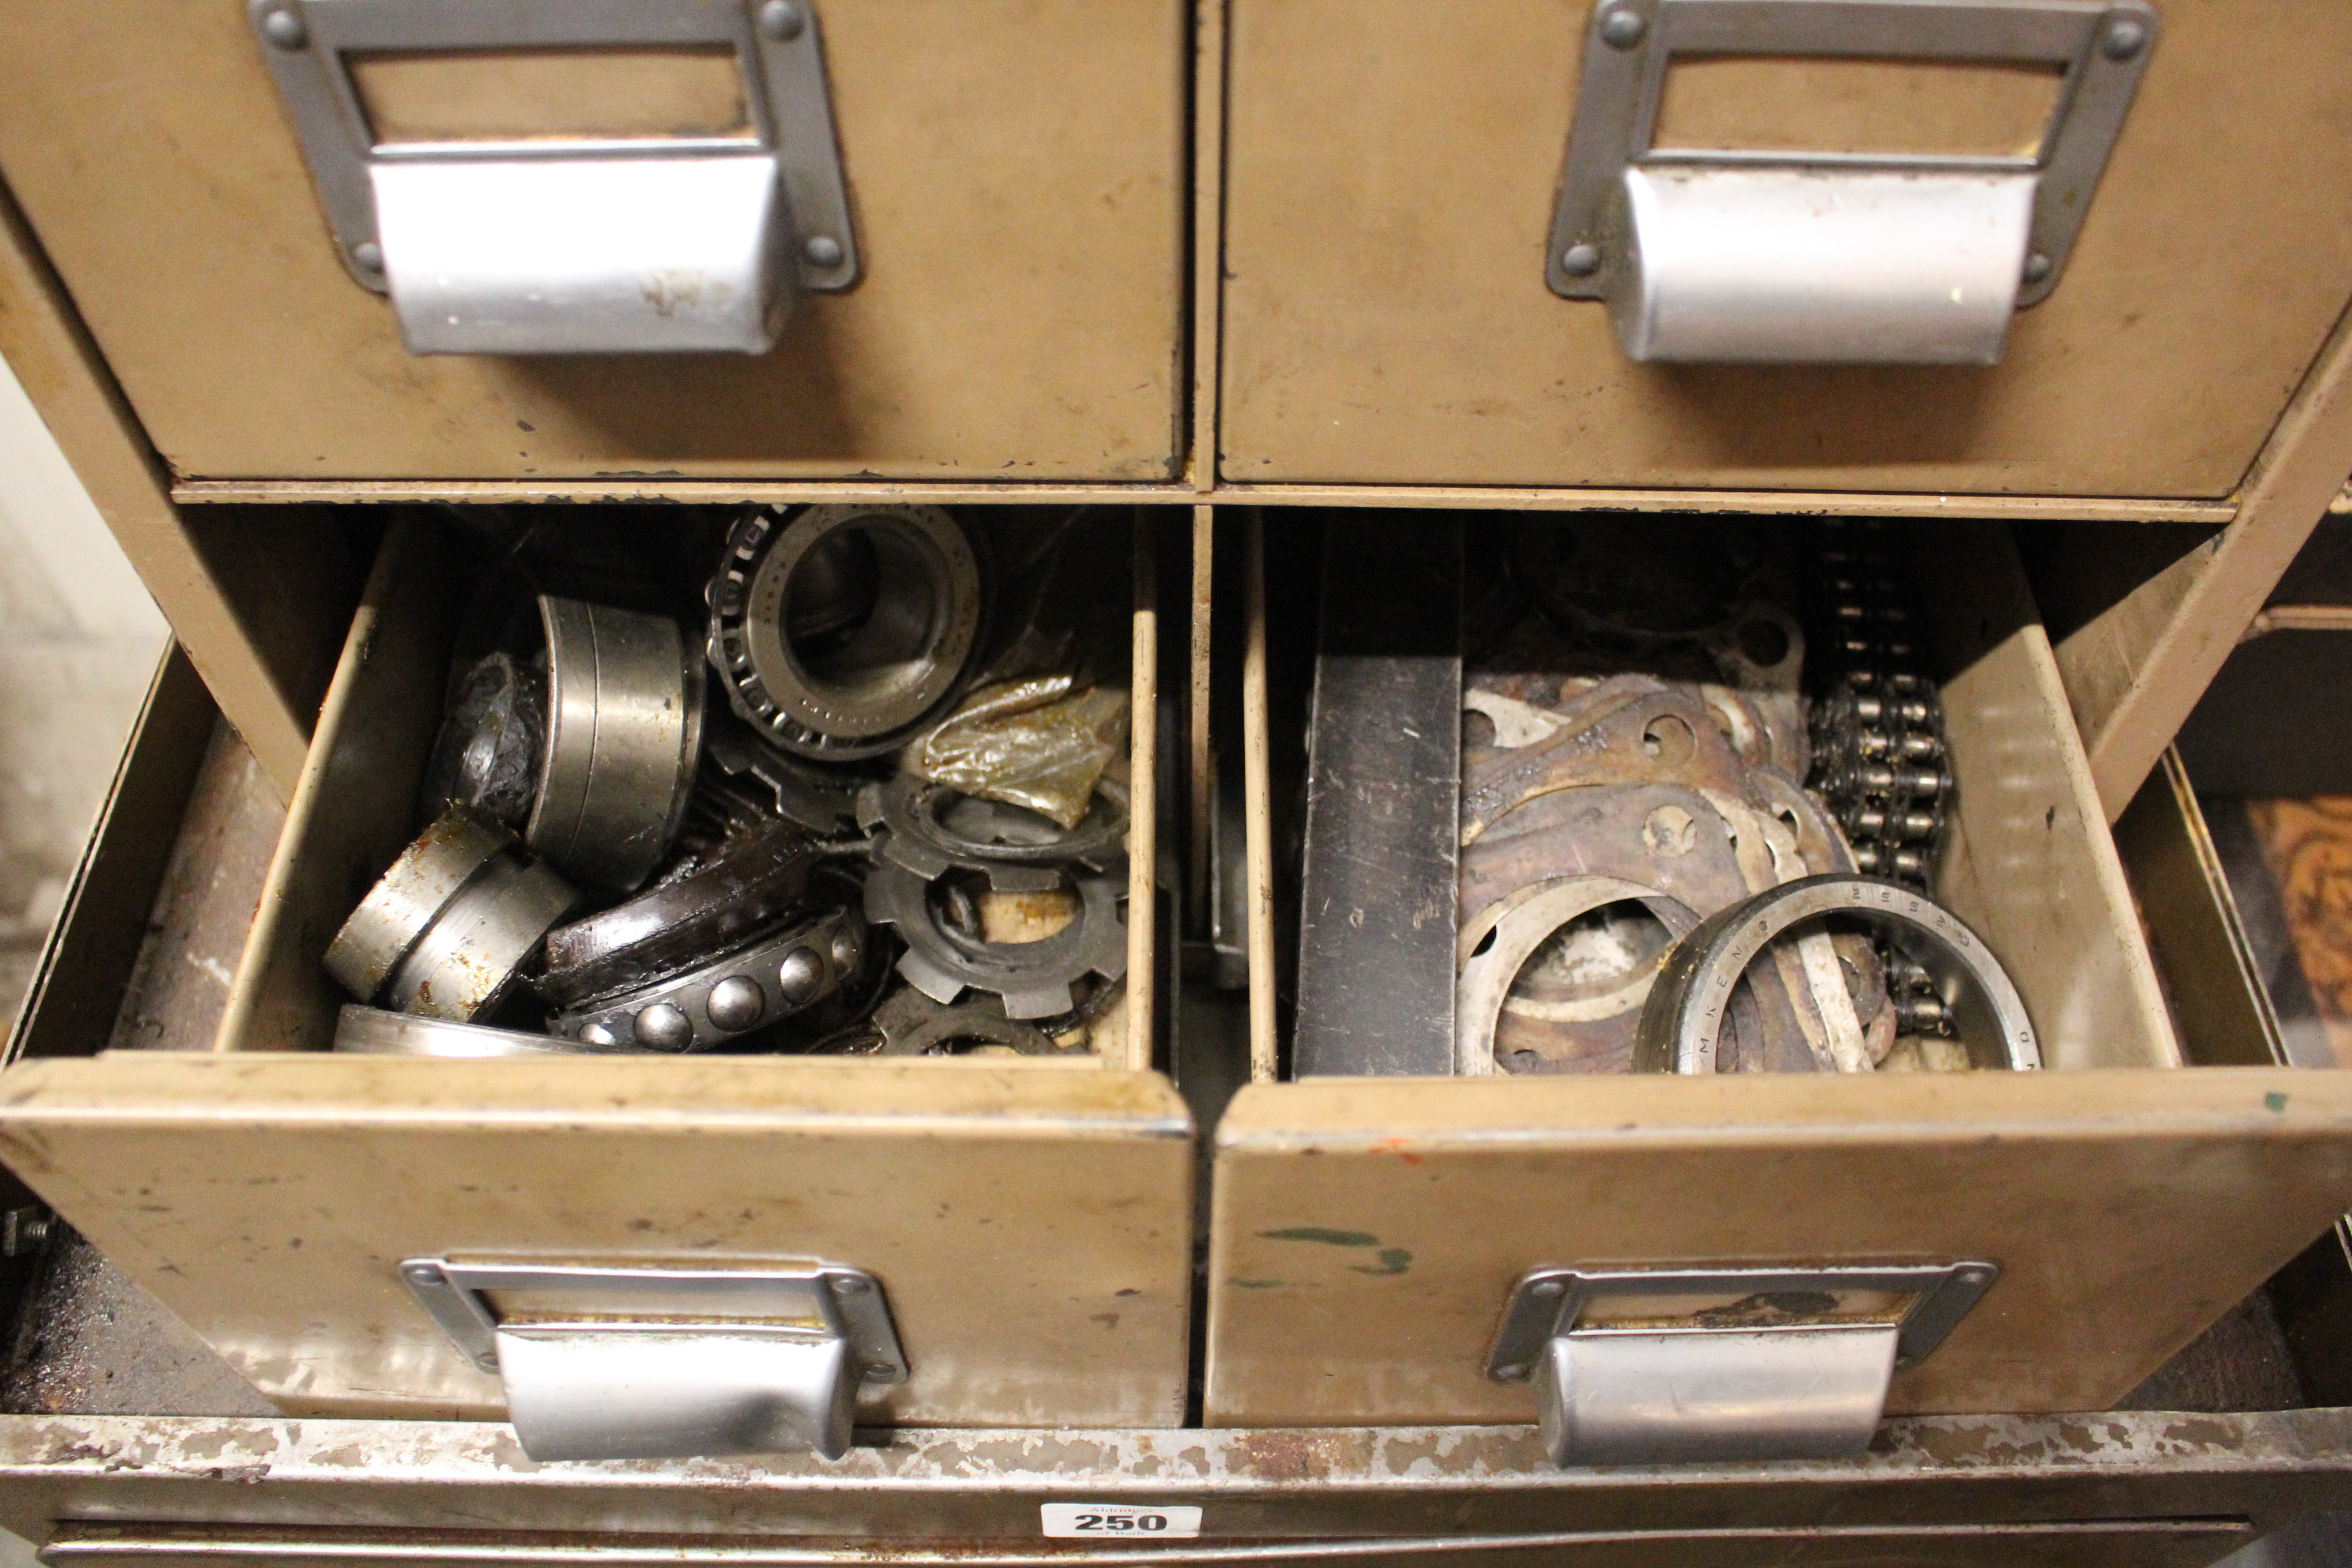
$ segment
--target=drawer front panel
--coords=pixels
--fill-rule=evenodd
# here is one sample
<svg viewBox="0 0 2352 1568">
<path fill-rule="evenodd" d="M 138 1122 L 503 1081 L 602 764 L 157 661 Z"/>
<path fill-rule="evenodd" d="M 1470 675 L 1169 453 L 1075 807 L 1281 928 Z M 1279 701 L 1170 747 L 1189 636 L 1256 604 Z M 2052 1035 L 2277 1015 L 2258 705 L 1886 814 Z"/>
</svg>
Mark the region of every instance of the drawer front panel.
<svg viewBox="0 0 2352 1568">
<path fill-rule="evenodd" d="M 2047 301 L 2016 314 L 1998 366 L 1811 367 L 1633 364 L 1620 352 L 1604 305 L 1557 298 L 1545 279 L 1549 224 L 1575 107 L 1591 0 L 1479 0 L 1438 8 L 1396 0 L 1234 0 L 1230 51 L 1221 472 L 1227 480 L 1797 489 L 2177 497 L 2220 496 L 2234 488 L 2352 293 L 2352 210 L 2308 199 L 2352 177 L 2352 94 L 2326 64 L 2352 42 L 2352 15 L 2325 0 L 2162 5 L 2162 33 L 2062 279 Z M 1703 145 L 1937 152 L 1997 147 L 2035 104 L 2035 83 L 1951 93 L 1919 70 L 1731 59 L 1676 68 L 1661 135 Z"/>
<path fill-rule="evenodd" d="M 791 1059 L 468 1061 L 341 1058 L 322 1053 L 172 1053 L 32 1062 L 10 1070 L 0 1094 L 0 1156 L 89 1240 L 160 1299 L 255 1384 L 296 1414 L 497 1415 L 499 1378 L 476 1369 L 402 1283 L 399 1263 L 418 1256 L 575 1264 L 742 1266 L 796 1258 L 853 1263 L 882 1281 L 913 1375 L 861 1405 L 861 1420 L 915 1424 L 1176 1426 L 1183 1415 L 1189 1293 L 1190 1121 L 1171 1088 L 1153 1075 Z"/>
<path fill-rule="evenodd" d="M 159 450 L 180 478 L 942 477 L 1137 480 L 1167 478 L 1177 461 L 1186 7 L 1168 0 L 986 0 L 982 5 L 827 0 L 817 8 L 864 276 L 851 292 L 805 296 L 771 353 L 498 358 L 407 355 L 388 303 L 347 278 L 244 7 L 165 3 L 91 9 L 68 4 L 14 6 L 0 23 L 0 167 Z M 593 79 L 566 97 L 524 77 L 503 96 L 559 110 L 593 99 Z M 471 107 L 503 97 L 495 79 L 448 83 Z"/>
</svg>

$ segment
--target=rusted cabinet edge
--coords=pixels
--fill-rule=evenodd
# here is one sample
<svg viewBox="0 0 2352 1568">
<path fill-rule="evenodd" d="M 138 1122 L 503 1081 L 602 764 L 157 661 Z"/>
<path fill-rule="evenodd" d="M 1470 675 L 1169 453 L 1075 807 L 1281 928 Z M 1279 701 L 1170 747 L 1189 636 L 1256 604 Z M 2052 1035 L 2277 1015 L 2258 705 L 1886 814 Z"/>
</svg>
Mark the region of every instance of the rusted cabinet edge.
<svg viewBox="0 0 2352 1568">
<path fill-rule="evenodd" d="M 119 1416 L 0 1416 L 0 1524 L 39 1541 L 58 1520 L 395 1528 L 1034 1539 L 1043 1500 L 1201 1504 L 1206 1537 L 1301 1539 L 1780 1527 L 2233 1516 L 2273 1521 L 2340 1501 L 2352 1479 L 2352 1411 L 2328 1409 L 2260 1415 L 2105 1414 L 2045 1417 L 1937 1417 L 1888 1422 L 1869 1453 L 1845 1460 L 1560 1471 L 1547 1465 L 1531 1426 L 1199 1431 L 900 1431 L 834 1464 L 805 1456 L 736 1460 L 532 1465 L 504 1425 Z"/>
</svg>

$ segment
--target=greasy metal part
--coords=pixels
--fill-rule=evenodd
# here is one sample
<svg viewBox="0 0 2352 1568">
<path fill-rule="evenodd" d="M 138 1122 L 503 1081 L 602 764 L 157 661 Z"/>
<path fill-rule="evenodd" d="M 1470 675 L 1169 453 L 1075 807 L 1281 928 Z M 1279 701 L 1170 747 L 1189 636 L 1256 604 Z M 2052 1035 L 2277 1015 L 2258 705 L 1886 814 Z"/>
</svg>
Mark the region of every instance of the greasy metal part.
<svg viewBox="0 0 2352 1568">
<path fill-rule="evenodd" d="M 542 1035 L 425 1018 L 348 1004 L 341 1010 L 332 1049 L 342 1054 L 468 1058 L 575 1055 L 589 1051 L 639 1049 L 633 1046 L 596 1047 Z"/>
<path fill-rule="evenodd" d="M 795 1015 L 829 996 L 861 967 L 867 937 L 856 910 L 842 907 L 782 923 L 694 967 L 617 994 L 602 994 L 570 1005 L 551 1022 L 551 1034 L 605 1048 L 633 1044 L 646 1049 L 672 1053 L 709 1048 Z"/>
<path fill-rule="evenodd" d="M 863 1270 L 829 1265 L 788 1268 L 624 1268 L 411 1258 L 399 1270 L 415 1298 L 478 1367 L 499 1374 L 515 1435 L 533 1461 L 686 1457 L 809 1450 L 834 1460 L 847 1453 L 858 1388 L 903 1383 L 910 1372 L 879 1281 Z"/>
<path fill-rule="evenodd" d="M 494 1008 L 540 949 L 548 931 L 580 903 L 580 893 L 548 867 L 526 860 L 508 836 L 457 809 L 439 819 L 403 853 L 338 932 L 324 958 L 327 970 L 359 1000 L 405 1012 L 467 1024 Z"/>
<path fill-rule="evenodd" d="M 556 1006 L 570 1006 L 697 963 L 782 919 L 805 893 L 820 858 L 818 845 L 795 823 L 777 823 L 757 837 L 706 865 L 657 884 L 631 900 L 559 927 L 548 935 L 545 973 L 534 982 L 534 990 Z"/>
<path fill-rule="evenodd" d="M 546 932 L 580 905 L 580 893 L 545 864 L 528 864 L 511 852 L 493 858 L 450 902 L 396 969 L 381 994 L 381 1000 L 393 1010 L 467 1023 L 494 1011 L 541 950 Z"/>
<path fill-rule="evenodd" d="M 865 889 L 865 916 L 871 924 L 893 926 L 908 950 L 897 965 L 898 974 L 933 1001 L 953 1005 L 969 988 L 1001 996 L 1007 1017 L 1018 1020 L 1050 1018 L 1070 1012 L 1076 1004 L 1075 984 L 1091 974 L 1109 981 L 1123 977 L 1127 964 L 1126 929 L 1118 912 L 1126 881 L 1098 875 L 1066 875 L 1065 883 L 1076 896 L 1076 910 L 1067 925 L 1040 941 L 1017 943 L 989 942 L 953 928 L 934 908 L 928 881 L 898 867 L 882 864 L 867 877 Z"/>
<path fill-rule="evenodd" d="M 1448 1073 L 1454 1070 L 1455 887 L 1460 842 L 1463 544 L 1460 521 L 1449 515 L 1369 514 L 1334 521 L 1326 536 L 1307 764 L 1305 857 L 1292 1076 Z"/>
<path fill-rule="evenodd" d="M 1936 977 L 1941 1005 L 1954 1014 L 1978 1068 L 2038 1068 L 2042 1062 L 2032 1024 L 2007 974 L 1976 935 L 1948 911 L 1920 895 L 1891 883 L 1866 878 L 1828 875 L 1790 881 L 1709 918 L 1675 948 L 1644 1009 L 1636 1046 L 1635 1069 L 1706 1074 L 1717 1070 L 1717 1049 L 1727 1005 L 1748 967 L 1780 933 L 1803 921 L 1829 916 L 1847 918 L 1882 931 L 1899 950 Z"/>
<path fill-rule="evenodd" d="M 1124 868 L 1129 818 L 1126 789 L 1112 779 L 1099 780 L 1087 815 L 1076 829 L 1066 830 L 1048 818 L 1021 807 L 971 795 L 903 773 L 866 787 L 858 795 L 857 816 L 861 827 L 886 829 L 877 850 L 881 858 L 929 881 L 955 868 L 982 871 L 997 891 L 1037 891 L 1061 885 L 1061 868 L 1075 866 L 1107 875 Z"/>
<path fill-rule="evenodd" d="M 712 611 L 709 653 L 736 711 L 774 743 L 804 756 L 845 761 L 876 755 L 903 744 L 957 697 L 978 646 L 985 616 L 984 580 L 973 540 L 951 514 L 933 506 L 835 504 L 808 507 L 785 524 L 781 508 L 754 508 L 737 521 L 708 593 Z"/>
<path fill-rule="evenodd" d="M 1738 795 L 1746 769 L 1700 699 L 1645 675 L 1612 677 L 1560 707 L 1561 728 L 1542 741 L 1512 750 L 1473 753 L 1464 761 L 1459 836 L 1465 851 L 1498 821 L 1548 793 L 1587 786 L 1677 784 Z"/>
<path fill-rule="evenodd" d="M 671 618 L 544 595 L 538 600 L 549 658 L 549 707 L 539 791 L 524 836 L 530 847 L 574 879 L 612 891 L 629 891 L 643 883 L 667 850 L 684 817 L 699 753 L 704 680 L 700 658 Z"/>
<path fill-rule="evenodd" d="M 547 676 L 544 669 L 500 649 L 479 658 L 458 682 L 426 766 L 420 815 L 430 819 L 460 805 L 482 819 L 518 833 L 524 827 L 539 793 L 548 714 Z"/>
<path fill-rule="evenodd" d="M 872 1020 L 881 1036 L 880 1056 L 953 1054 L 952 1047 L 1001 1047 L 1024 1055 L 1087 1055 L 1083 1045 L 1066 1051 L 1034 1023 L 1009 1018 L 999 997 L 976 995 L 951 1005 L 938 1003 L 910 985 L 895 992 L 876 1010 Z"/>
<path fill-rule="evenodd" d="M 731 709 L 711 709 L 706 712 L 703 746 L 705 766 L 698 774 L 698 790 L 706 795 L 724 794 L 725 799 L 713 801 L 714 814 L 733 820 L 748 810 L 754 815 L 780 816 L 822 837 L 851 831 L 855 827 L 856 796 L 861 782 L 855 776 L 822 768 L 780 751 L 756 735 Z"/>
<path fill-rule="evenodd" d="M 1456 991 L 1455 1072 L 1465 1076 L 1492 1075 L 1499 1070 L 1495 1050 L 1497 1023 L 1522 965 L 1547 939 L 1570 921 L 1615 902 L 1638 901 L 1663 923 L 1673 939 L 1680 940 L 1700 922 L 1686 904 L 1651 889 L 1611 877 L 1572 877 L 1539 887 L 1493 921 L 1491 943 L 1475 950 L 1462 965 Z M 1635 973 L 1608 999 L 1612 1014 L 1638 1010 L 1656 973 L 1654 969 Z"/>
<path fill-rule="evenodd" d="M 1609 302 L 1622 348 L 1633 360 L 1781 363 L 1994 363 L 2013 309 L 2039 302 L 2056 286 L 2155 41 L 2158 18 L 2143 0 L 1602 0 L 1591 9 L 1576 114 L 1550 232 L 1546 279 L 1559 296 Z M 2065 69 L 2056 115 L 2031 153 L 1986 157 L 1656 148 L 1653 142 L 1667 71 L 1675 58 L 1753 55 L 2036 63 Z"/>
<path fill-rule="evenodd" d="M 446 811 L 401 854 L 353 910 L 325 951 L 324 966 L 345 989 L 364 1002 L 374 999 L 399 963 L 465 885 L 513 844 L 512 837 L 459 808 Z"/>
<path fill-rule="evenodd" d="M 693 0 L 571 0 L 563 5 L 434 4 L 426 0 L 247 0 L 247 16 L 297 133 L 345 269 L 365 289 L 390 293 L 411 353 L 510 353 L 768 350 L 796 291 L 845 289 L 860 269 L 813 0 L 788 0 L 797 20 L 787 33 L 757 24 L 752 3 L 698 4 Z M 741 79 L 746 124 L 734 132 L 642 140 L 552 137 L 499 142 L 379 142 L 349 67 L 357 57 L 594 48 L 725 49 Z"/>
<path fill-rule="evenodd" d="M 1813 760 L 1807 779 L 1840 822 L 1859 871 L 1927 890 L 1953 806 L 1953 784 L 1946 755 L 1940 694 L 1927 672 L 1910 601 L 1895 552 L 1874 528 L 1829 524 L 1820 558 L 1826 575 L 1825 636 L 1817 639 L 1822 672 L 1809 717 Z"/>
</svg>

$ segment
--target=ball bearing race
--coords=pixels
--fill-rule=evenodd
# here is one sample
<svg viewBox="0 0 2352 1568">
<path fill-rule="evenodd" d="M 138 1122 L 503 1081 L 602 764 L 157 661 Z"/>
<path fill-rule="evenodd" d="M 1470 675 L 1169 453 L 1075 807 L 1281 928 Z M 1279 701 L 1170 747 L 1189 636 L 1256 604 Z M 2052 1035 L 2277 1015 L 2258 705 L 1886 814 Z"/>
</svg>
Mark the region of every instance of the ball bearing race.
<svg viewBox="0 0 2352 1568">
<path fill-rule="evenodd" d="M 550 1025 L 552 1034 L 601 1050 L 630 1046 L 675 1054 L 715 1047 L 797 1014 L 830 995 L 864 963 L 866 938 L 866 927 L 855 909 L 845 907 L 787 921 L 707 963 L 626 991 L 587 1001 L 558 1015 Z"/>
</svg>

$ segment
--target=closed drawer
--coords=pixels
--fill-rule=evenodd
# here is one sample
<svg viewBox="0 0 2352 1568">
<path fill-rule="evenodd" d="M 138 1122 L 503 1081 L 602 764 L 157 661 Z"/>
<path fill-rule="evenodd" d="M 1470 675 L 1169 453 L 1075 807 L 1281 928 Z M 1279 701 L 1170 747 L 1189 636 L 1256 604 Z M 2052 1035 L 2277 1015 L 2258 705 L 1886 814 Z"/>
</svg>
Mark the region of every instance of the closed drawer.
<svg viewBox="0 0 2352 1568">
<path fill-rule="evenodd" d="M 2352 1089 L 2338 1075 L 2183 1066 L 2124 873 L 2094 795 L 2045 639 L 2004 530 L 1974 525 L 1906 532 L 1930 672 L 1940 679 L 1956 807 L 1932 887 L 2006 967 L 2034 1022 L 2045 1071 L 1946 1074 L 1496 1076 L 1475 1080 L 1328 1076 L 1245 1088 L 1216 1129 L 1205 1408 L 1212 1424 L 1315 1426 L 1364 1421 L 1526 1422 L 1535 1412 L 1529 1385 L 1486 1375 L 1514 1286 L 1531 1270 L 1790 1268 L 1987 1261 L 1999 1277 L 1937 1349 L 1894 1375 L 1888 1413 L 2104 1410 L 2320 1234 L 2352 1197 Z M 1444 714 L 1395 714 L 1400 733 L 1423 732 Z M 1272 588 L 1271 645 L 1294 594 Z M 1316 1001 L 1302 974 L 1299 1031 Z M 1370 955 L 1393 969 L 1402 949 Z"/>
<path fill-rule="evenodd" d="M 411 356 L 388 303 L 347 275 L 255 27 L 242 7 L 16 7 L 0 29 L 0 169 L 161 455 L 179 479 L 928 478 L 1144 480 L 1169 477 L 1178 459 L 1187 8 L 1170 0 L 961 5 L 832 0 L 814 5 L 860 277 L 847 291 L 805 293 L 768 353 Z M 567 65 L 475 54 L 436 79 L 429 58 L 366 90 L 380 139 L 644 136 L 701 101 L 654 50 L 642 80 L 593 51 Z M 670 279 L 667 304 L 690 307 L 690 278 Z M 589 15 L 593 8 L 552 6 L 541 19 Z"/>
<path fill-rule="evenodd" d="M 2352 294 L 2352 220 L 2304 195 L 2352 171 L 2352 107 L 2323 62 L 2352 36 L 2352 17 L 2327 3 L 2159 5 L 2153 50 L 2053 291 L 2009 322 L 2005 353 L 1993 366 L 1633 363 L 1619 345 L 1604 304 L 1557 295 L 1546 270 L 1570 139 L 1605 10 L 1625 8 L 1657 23 L 1633 48 L 1664 36 L 1675 0 L 1599 7 L 1589 0 L 1487 0 L 1435 9 L 1396 0 L 1234 0 L 1230 12 L 1221 474 L 1228 480 L 2018 493 L 2053 496 L 2218 497 L 2234 489 Z M 1780 47 L 1767 18 L 1740 57 L 1676 58 L 1655 140 L 1674 149 L 1726 149 L 1769 163 L 1796 153 L 2017 154 L 2058 105 L 2058 79 L 1995 65 L 1817 59 L 1822 39 Z M 1824 23 L 1850 48 L 1868 23 Z M 1737 258 L 1743 244 L 1727 235 L 1711 253 Z"/>
<path fill-rule="evenodd" d="M 265 1393 L 293 1413 L 495 1417 L 502 1385 L 455 1342 L 403 1282 L 405 1259 L 644 1268 L 838 1265 L 866 1270 L 885 1293 L 910 1375 L 867 1390 L 857 1418 L 878 1425 L 1172 1426 L 1184 1417 L 1191 1271 L 1192 1120 L 1138 1036 L 1118 1054 L 1044 1057 L 587 1056 L 472 1061 L 331 1052 L 341 1002 L 320 962 L 344 914 L 414 832 L 416 789 L 442 708 L 463 581 L 436 527 L 415 521 L 391 529 L 338 670 L 216 1038 L 171 1038 L 174 1049 L 22 1059 L 6 1073 L 1 1136 L 11 1168 Z M 114 823 L 116 834 L 169 837 L 169 814 Z M 1129 1001 L 1149 985 L 1149 959 L 1129 968 Z M 1135 859 L 1151 865 L 1147 826 Z"/>
</svg>

